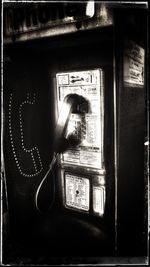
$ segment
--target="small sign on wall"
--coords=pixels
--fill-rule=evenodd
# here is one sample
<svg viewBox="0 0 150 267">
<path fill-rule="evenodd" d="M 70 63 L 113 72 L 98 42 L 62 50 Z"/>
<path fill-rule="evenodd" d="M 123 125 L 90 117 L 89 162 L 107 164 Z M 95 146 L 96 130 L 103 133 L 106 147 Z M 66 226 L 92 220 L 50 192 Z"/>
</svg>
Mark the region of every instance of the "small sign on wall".
<svg viewBox="0 0 150 267">
<path fill-rule="evenodd" d="M 144 56 L 145 52 L 143 48 L 136 44 L 136 43 L 132 41 L 128 41 L 125 45 L 123 63 L 123 80 L 125 84 L 125 85 L 134 86 L 143 86 L 144 84 Z"/>
</svg>

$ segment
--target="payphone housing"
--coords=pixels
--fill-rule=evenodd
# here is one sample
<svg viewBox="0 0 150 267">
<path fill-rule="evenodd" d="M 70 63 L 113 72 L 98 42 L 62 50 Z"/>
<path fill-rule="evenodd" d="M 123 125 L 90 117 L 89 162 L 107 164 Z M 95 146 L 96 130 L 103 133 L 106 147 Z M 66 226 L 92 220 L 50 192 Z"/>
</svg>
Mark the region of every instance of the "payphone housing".
<svg viewBox="0 0 150 267">
<path fill-rule="evenodd" d="M 66 209 L 70 209 L 77 212 L 88 213 L 102 217 L 103 217 L 105 209 L 105 200 L 106 196 L 105 181 L 104 147 L 104 91 L 104 74 L 102 69 L 91 69 L 93 70 L 78 71 L 62 73 L 57 73 L 56 76 L 57 85 L 56 96 L 57 101 L 56 112 L 56 119 L 58 116 L 66 117 L 63 103 L 67 95 L 77 95 L 85 99 L 85 102 L 77 104 L 77 108 L 70 115 L 68 123 L 64 135 L 68 142 L 68 147 L 60 154 L 60 161 L 61 169 L 60 174 L 62 193 L 63 204 Z"/>
</svg>

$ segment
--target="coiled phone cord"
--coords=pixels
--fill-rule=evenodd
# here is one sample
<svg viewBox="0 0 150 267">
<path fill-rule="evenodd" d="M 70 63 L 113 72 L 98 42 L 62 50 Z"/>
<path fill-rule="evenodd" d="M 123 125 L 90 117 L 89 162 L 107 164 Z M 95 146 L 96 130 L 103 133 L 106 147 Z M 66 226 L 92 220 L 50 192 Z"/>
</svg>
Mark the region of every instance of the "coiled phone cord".
<svg viewBox="0 0 150 267">
<path fill-rule="evenodd" d="M 53 206 L 55 197 L 55 180 L 53 172 L 53 167 L 57 159 L 57 157 L 58 153 L 54 152 L 53 157 L 50 163 L 49 168 L 46 173 L 44 177 L 40 183 L 36 192 L 35 198 L 35 202 L 36 208 L 41 214 L 41 209 L 39 208 L 38 201 L 39 194 L 43 184 L 47 177 L 48 177 L 49 173 L 52 173 L 53 182 L 54 186 L 53 191 L 54 191 L 53 198 L 49 207 L 49 209 Z"/>
</svg>

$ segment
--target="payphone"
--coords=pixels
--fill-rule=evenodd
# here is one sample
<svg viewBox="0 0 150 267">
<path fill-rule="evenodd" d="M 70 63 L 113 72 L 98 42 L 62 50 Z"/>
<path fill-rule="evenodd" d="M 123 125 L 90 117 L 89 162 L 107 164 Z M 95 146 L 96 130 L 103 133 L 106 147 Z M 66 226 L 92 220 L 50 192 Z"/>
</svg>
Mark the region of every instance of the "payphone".
<svg viewBox="0 0 150 267">
<path fill-rule="evenodd" d="M 85 99 L 85 102 L 77 104 L 77 110 L 73 110 L 70 116 L 66 130 L 65 137 L 68 140 L 69 144 L 67 149 L 61 153 L 60 157 L 61 169 L 61 179 L 63 194 L 63 203 L 65 208 L 86 213 L 91 213 L 95 215 L 102 216 L 104 215 L 105 205 L 105 196 L 106 192 L 105 187 L 105 169 L 103 153 L 103 142 L 104 120 L 104 100 L 103 94 L 104 86 L 103 88 L 104 80 L 102 69 L 92 69 L 94 70 L 79 71 L 75 72 L 59 73 L 56 74 L 57 88 L 56 98 L 57 100 L 56 113 L 61 114 L 59 115 L 65 117 L 65 109 L 62 110 L 63 102 L 68 95 L 72 96 L 75 94 Z"/>
<path fill-rule="evenodd" d="M 60 176 L 63 206 L 68 209 L 103 217 L 105 209 L 106 190 L 105 179 L 104 149 L 103 145 L 104 137 L 104 85 L 104 74 L 102 69 L 94 69 L 90 70 L 80 71 L 56 74 L 56 107 L 55 112 L 57 124 L 55 129 L 54 152 L 53 158 L 50 167 L 50 171 L 56 159 L 58 159 L 60 166 Z M 45 177 L 40 184 L 36 194 L 36 205 L 39 210 L 38 201 L 41 189 L 46 177 Z"/>
</svg>

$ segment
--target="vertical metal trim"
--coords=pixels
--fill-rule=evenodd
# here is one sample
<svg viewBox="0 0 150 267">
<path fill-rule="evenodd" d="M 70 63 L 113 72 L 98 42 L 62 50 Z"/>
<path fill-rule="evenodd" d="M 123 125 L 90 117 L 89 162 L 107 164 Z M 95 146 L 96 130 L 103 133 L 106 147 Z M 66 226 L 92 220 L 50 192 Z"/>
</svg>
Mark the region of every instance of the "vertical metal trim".
<svg viewBox="0 0 150 267">
<path fill-rule="evenodd" d="M 149 30 L 149 26 L 148 13 L 147 15 L 147 19 L 146 24 L 147 30 L 146 45 L 145 62 L 146 75 L 145 74 L 144 78 L 145 80 L 145 75 L 146 77 L 146 84 L 147 100 L 146 98 L 147 112 L 146 116 L 147 118 L 147 144 L 144 145 L 147 145 L 147 156 L 146 160 L 147 174 L 147 188 L 148 192 L 147 203 L 147 214 L 148 218 L 147 227 L 147 254 L 148 258 L 146 259 L 149 259 L 150 253 L 149 251 L 150 247 L 149 240 L 150 242 L 150 186 L 149 173 L 150 175 L 149 166 L 149 141 L 150 143 L 149 135 L 150 131 L 149 130 L 149 114 L 150 116 L 149 107 L 149 69 L 149 49 L 149 33 L 148 35 Z M 147 4 L 147 11 L 148 9 L 148 2 L 146 2 Z"/>
<path fill-rule="evenodd" d="M 104 70 L 101 69 L 99 70 L 100 74 L 100 104 L 101 108 L 100 112 L 101 124 L 100 123 L 101 131 L 101 163 L 102 169 L 105 169 L 104 154 L 104 133 L 105 135 L 104 130 L 104 118 L 105 114 L 104 105 L 105 98 L 104 93 L 104 81 L 105 77 Z"/>
<path fill-rule="evenodd" d="M 115 50 L 116 42 L 115 40 L 116 36 L 115 31 L 115 27 L 114 25 L 113 44 L 113 100 L 114 124 L 114 167 L 115 185 L 115 253 L 117 253 L 117 188 L 118 179 L 117 164 L 117 97 L 116 80 L 116 54 Z"/>
<path fill-rule="evenodd" d="M 1 192 L 0 207 L 1 211 L 0 218 L 1 216 L 0 229 L 0 262 L 2 265 L 2 245 L 3 239 L 2 230 L 3 212 L 3 187 L 4 169 L 4 165 L 3 148 L 3 138 L 4 130 L 3 125 L 4 121 L 3 104 L 3 0 L 1 5 L 2 9 L 1 18 L 1 56 L 2 54 L 1 59 Z"/>
</svg>

